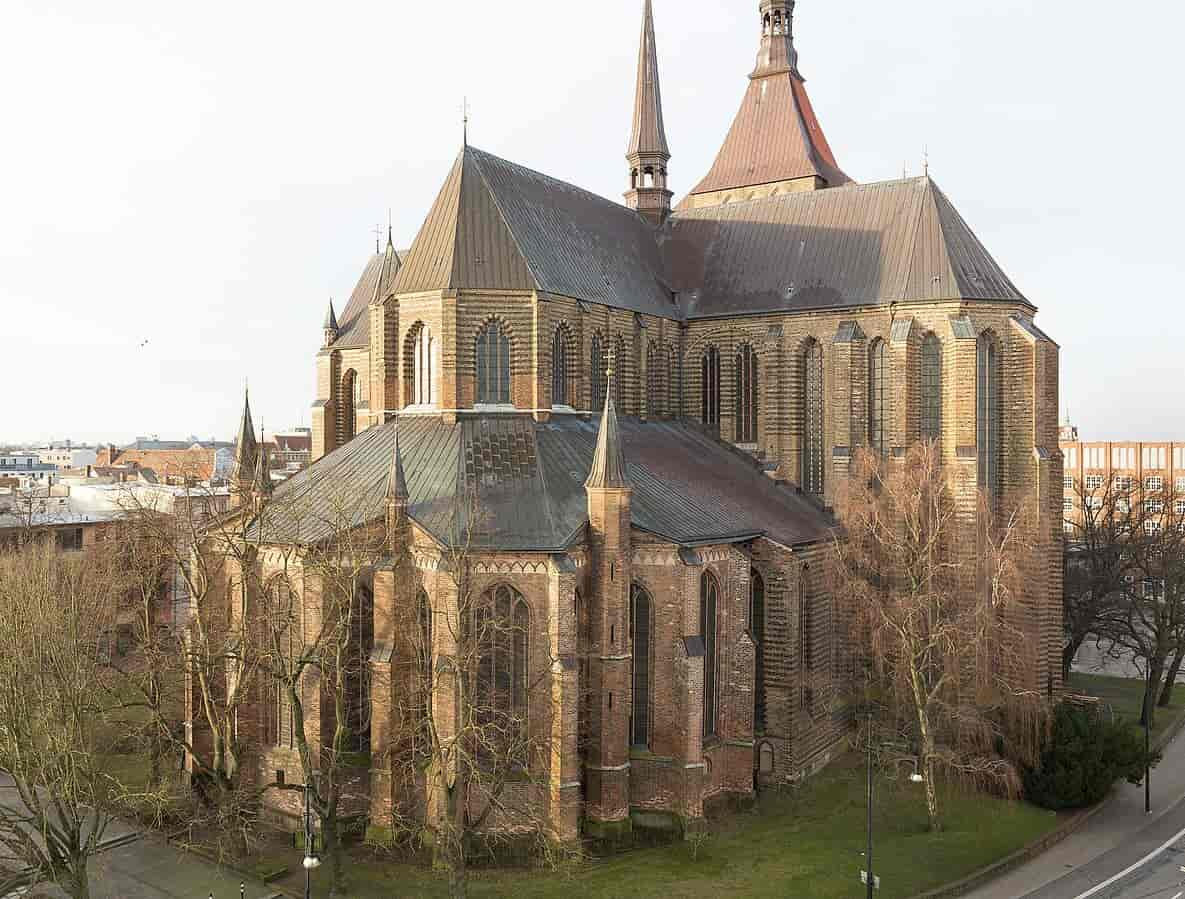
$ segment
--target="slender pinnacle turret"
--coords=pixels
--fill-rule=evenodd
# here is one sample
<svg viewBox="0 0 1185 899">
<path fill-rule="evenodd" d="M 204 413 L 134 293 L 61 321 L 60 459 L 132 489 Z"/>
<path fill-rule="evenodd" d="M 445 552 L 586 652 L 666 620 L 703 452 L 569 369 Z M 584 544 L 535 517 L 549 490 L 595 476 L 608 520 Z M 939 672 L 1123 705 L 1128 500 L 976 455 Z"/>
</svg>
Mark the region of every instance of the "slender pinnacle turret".
<svg viewBox="0 0 1185 899">
<path fill-rule="evenodd" d="M 671 157 L 665 133 L 652 6 L 651 0 L 645 0 L 639 55 L 636 91 L 631 136 L 626 158 L 629 164 L 630 187 L 625 196 L 627 205 L 653 221 L 660 224 L 670 212 L 671 193 L 667 188 L 667 165 Z"/>
<path fill-rule="evenodd" d="M 259 452 L 259 448 L 255 435 L 249 400 L 249 391 L 245 388 L 244 405 L 240 424 L 236 438 L 236 445 L 234 461 L 234 477 L 241 484 L 249 484 L 255 479 Z"/>
<path fill-rule="evenodd" d="M 329 346 L 337 339 L 339 332 L 339 326 L 332 298 L 330 298 L 327 314 L 323 325 L 324 337 L 324 345 Z"/>
<path fill-rule="evenodd" d="M 388 503 L 406 505 L 410 497 L 406 482 L 399 437 L 399 424 L 397 418 L 394 427 L 394 442 L 390 467 L 389 471 L 386 498 Z"/>
<path fill-rule="evenodd" d="M 601 489 L 620 489 L 629 487 L 623 448 L 614 401 L 615 389 L 614 379 L 615 353 L 611 351 L 607 372 L 606 400 L 599 431 L 597 444 L 588 478 L 585 485 L 588 488 Z"/>
</svg>

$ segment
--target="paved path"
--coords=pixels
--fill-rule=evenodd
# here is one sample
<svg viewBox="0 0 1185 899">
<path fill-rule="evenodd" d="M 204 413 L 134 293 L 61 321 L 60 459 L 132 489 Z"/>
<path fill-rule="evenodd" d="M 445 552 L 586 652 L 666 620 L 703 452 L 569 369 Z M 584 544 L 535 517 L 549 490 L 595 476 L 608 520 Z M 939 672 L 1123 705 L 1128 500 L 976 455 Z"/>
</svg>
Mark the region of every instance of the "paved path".
<svg viewBox="0 0 1185 899">
<path fill-rule="evenodd" d="M 195 856 L 182 852 L 157 837 L 144 835 L 122 822 L 113 821 L 105 832 L 101 852 L 89 861 L 93 899 L 207 899 L 211 894 L 217 899 L 239 899 L 241 881 L 246 899 L 265 899 L 279 895 L 276 890 L 257 880 L 244 880 L 241 876 Z M 19 802 L 11 781 L 6 775 L 0 775 L 0 802 L 11 805 Z M 55 897 L 65 895 L 55 890 L 42 890 L 29 895 Z"/>
</svg>

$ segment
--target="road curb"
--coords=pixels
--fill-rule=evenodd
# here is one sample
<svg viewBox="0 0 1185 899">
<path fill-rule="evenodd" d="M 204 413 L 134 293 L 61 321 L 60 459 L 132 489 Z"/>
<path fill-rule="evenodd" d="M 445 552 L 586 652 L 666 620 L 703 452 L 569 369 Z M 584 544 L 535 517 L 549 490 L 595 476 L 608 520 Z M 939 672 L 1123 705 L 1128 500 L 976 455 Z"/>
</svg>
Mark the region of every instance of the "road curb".
<svg viewBox="0 0 1185 899">
<path fill-rule="evenodd" d="M 925 892 L 914 895 L 911 899 L 950 899 L 961 896 L 1011 871 L 1032 860 L 1075 833 L 1100 811 L 1107 807 L 1116 794 L 1113 789 L 1105 798 L 1092 807 L 1079 811 L 1049 833 L 1005 857 L 959 880 Z M 1153 749 L 1160 753 L 1185 727 L 1185 712 L 1181 712 L 1173 723 L 1153 744 Z"/>
</svg>

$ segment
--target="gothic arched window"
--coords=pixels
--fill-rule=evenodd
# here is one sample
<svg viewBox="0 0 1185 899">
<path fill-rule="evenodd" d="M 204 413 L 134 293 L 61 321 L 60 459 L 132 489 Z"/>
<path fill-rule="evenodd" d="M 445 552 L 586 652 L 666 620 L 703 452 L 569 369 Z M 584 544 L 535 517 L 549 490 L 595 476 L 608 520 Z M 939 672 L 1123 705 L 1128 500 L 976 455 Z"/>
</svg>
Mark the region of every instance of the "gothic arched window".
<svg viewBox="0 0 1185 899">
<path fill-rule="evenodd" d="M 994 335 L 986 331 L 978 338 L 977 353 L 977 412 L 978 484 L 992 496 L 999 495 L 1001 483 L 1002 416 L 1001 390 L 1002 378 L 999 346 Z"/>
<path fill-rule="evenodd" d="M 339 412 L 340 417 L 339 426 L 339 445 L 343 445 L 354 438 L 356 431 L 356 410 L 359 403 L 361 384 L 356 372 L 351 369 L 346 372 L 342 378 L 340 396 L 341 404 Z"/>
<path fill-rule="evenodd" d="M 920 436 L 926 440 L 939 440 L 942 432 L 942 345 L 937 335 L 931 333 L 924 339 L 921 350 L 920 409 Z"/>
<path fill-rule="evenodd" d="M 718 427 L 720 422 L 720 354 L 716 347 L 710 346 L 704 352 L 701 362 L 701 420 L 703 424 Z"/>
<path fill-rule="evenodd" d="M 824 491 L 825 458 L 824 383 L 823 353 L 821 345 L 812 339 L 804 349 L 801 364 L 800 380 L 802 387 L 799 416 L 801 435 L 801 485 L 803 490 L 813 495 L 822 495 Z"/>
<path fill-rule="evenodd" d="M 887 407 L 886 402 L 887 352 L 885 340 L 876 339 L 871 346 L 869 361 L 868 406 L 868 429 L 869 445 L 876 454 L 882 458 L 886 457 L 888 448 L 887 435 Z"/>
<path fill-rule="evenodd" d="M 569 333 L 566 327 L 562 325 L 556 329 L 552 346 L 552 405 L 570 405 L 568 360 L 569 342 Z"/>
<path fill-rule="evenodd" d="M 525 599 L 513 588 L 503 585 L 484 593 L 474 612 L 475 635 L 478 642 L 478 665 L 475 700 L 478 729 L 483 735 L 482 742 L 488 752 L 496 742 L 500 747 L 517 753 L 525 749 L 528 710 L 527 693 L 527 677 L 529 634 L 529 611 Z"/>
<path fill-rule="evenodd" d="M 345 673 L 347 704 L 347 719 L 356 751 L 364 752 L 370 749 L 371 694 L 369 672 L 369 660 L 374 643 L 373 636 L 373 592 L 367 584 L 360 584 L 356 587 L 353 607 L 349 612 L 351 619 L 351 635 L 350 650 L 347 654 L 348 667 Z"/>
<path fill-rule="evenodd" d="M 421 589 L 417 597 L 418 630 L 415 649 L 418 687 L 417 716 L 417 751 L 426 752 L 430 743 L 431 694 L 434 677 L 432 611 L 427 593 Z"/>
<path fill-rule="evenodd" d="M 764 660 L 765 588 L 763 577 L 754 569 L 751 573 L 750 589 L 751 593 L 750 612 L 750 634 L 755 647 L 754 716 L 753 721 L 754 733 L 764 732 L 766 725 L 766 707 Z"/>
<path fill-rule="evenodd" d="M 719 592 L 716 578 L 709 572 L 705 571 L 701 576 L 700 593 L 700 631 L 704 644 L 703 720 L 703 736 L 708 737 L 716 734 L 716 661 L 717 611 Z"/>
<path fill-rule="evenodd" d="M 737 442 L 743 444 L 755 444 L 758 439 L 758 407 L 759 399 L 758 362 L 756 353 L 751 345 L 745 344 L 740 349 L 736 358 L 736 434 Z"/>
<path fill-rule="evenodd" d="M 680 415 L 679 392 L 680 377 L 676 364 L 677 357 L 675 351 L 668 347 L 664 351 L 665 393 L 664 408 L 665 415 L 674 417 Z"/>
<path fill-rule="evenodd" d="M 301 642 L 299 608 L 295 592 L 286 578 L 278 576 L 269 584 L 261 603 L 262 625 L 264 630 L 262 642 L 271 658 L 266 660 L 273 676 L 265 678 L 262 727 L 266 744 L 282 748 L 295 748 L 294 711 L 289 689 L 299 655 Z"/>
<path fill-rule="evenodd" d="M 651 599 L 646 590 L 635 584 L 631 590 L 632 683 L 632 706 L 630 726 L 631 744 L 636 747 L 648 747 L 650 742 L 651 694 L 650 687 L 652 646 Z"/>
<path fill-rule="evenodd" d="M 615 349 L 614 368 L 615 372 L 614 383 L 614 401 L 618 412 L 623 414 L 627 411 L 625 401 L 625 386 L 627 378 L 627 365 L 631 359 L 627 352 L 626 344 L 623 337 L 617 336 L 615 343 Z"/>
<path fill-rule="evenodd" d="M 653 418 L 667 413 L 664 407 L 666 396 L 665 382 L 666 378 L 666 372 L 662 362 L 663 353 L 652 340 L 647 347 L 647 379 L 648 412 Z"/>
<path fill-rule="evenodd" d="M 507 405 L 511 403 L 511 356 L 510 341 L 502 325 L 496 321 L 490 321 L 483 327 L 476 340 L 477 403 L 485 405 Z"/>
<path fill-rule="evenodd" d="M 590 357 L 590 381 L 591 389 L 590 398 L 592 411 L 598 411 L 604 408 L 605 404 L 607 385 L 607 348 L 600 334 L 594 336 L 591 342 Z"/>
<path fill-rule="evenodd" d="M 807 570 L 805 565 L 800 573 L 798 589 L 798 606 L 800 651 L 799 655 L 800 671 L 800 679 L 802 686 L 802 708 L 810 707 L 810 691 L 809 676 L 815 665 L 811 612 L 807 586 Z"/>
<path fill-rule="evenodd" d="M 415 327 L 410 348 L 410 391 L 409 404 L 414 405 L 430 405 L 435 403 L 437 399 L 435 384 L 435 362 L 436 344 L 431 329 L 421 323 Z"/>
</svg>

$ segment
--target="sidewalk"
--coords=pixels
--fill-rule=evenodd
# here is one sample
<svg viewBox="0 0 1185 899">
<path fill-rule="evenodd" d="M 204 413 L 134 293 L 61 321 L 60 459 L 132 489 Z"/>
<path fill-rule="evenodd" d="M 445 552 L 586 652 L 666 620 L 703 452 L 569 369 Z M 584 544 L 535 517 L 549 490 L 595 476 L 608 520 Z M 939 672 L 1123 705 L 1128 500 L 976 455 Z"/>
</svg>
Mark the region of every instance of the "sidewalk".
<svg viewBox="0 0 1185 899">
<path fill-rule="evenodd" d="M 1151 772 L 1152 816 L 1144 814 L 1144 788 L 1123 782 L 1116 785 L 1114 797 L 1077 832 L 1031 861 L 998 879 L 966 895 L 972 899 L 1018 899 L 1091 862 L 1116 847 L 1168 811 L 1185 795 L 1185 735 L 1178 735 L 1164 750 L 1163 761 Z"/>
</svg>

